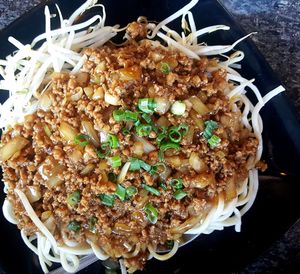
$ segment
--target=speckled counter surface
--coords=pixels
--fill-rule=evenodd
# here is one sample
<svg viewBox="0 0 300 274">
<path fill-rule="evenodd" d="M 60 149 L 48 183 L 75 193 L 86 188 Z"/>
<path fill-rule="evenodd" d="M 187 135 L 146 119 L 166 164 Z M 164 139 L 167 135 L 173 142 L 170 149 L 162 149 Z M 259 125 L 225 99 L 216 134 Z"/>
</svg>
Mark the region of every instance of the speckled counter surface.
<svg viewBox="0 0 300 274">
<path fill-rule="evenodd" d="M 300 0 L 219 0 L 230 11 L 247 33 L 252 32 L 259 32 L 252 38 L 278 76 L 286 87 L 288 96 L 292 100 L 296 107 L 297 112 L 300 116 Z M 300 273 L 300 219 L 288 232 L 254 263 L 246 268 L 244 273 Z M 0 0 L 0 29 L 2 29 L 29 9 L 43 0 Z"/>
</svg>

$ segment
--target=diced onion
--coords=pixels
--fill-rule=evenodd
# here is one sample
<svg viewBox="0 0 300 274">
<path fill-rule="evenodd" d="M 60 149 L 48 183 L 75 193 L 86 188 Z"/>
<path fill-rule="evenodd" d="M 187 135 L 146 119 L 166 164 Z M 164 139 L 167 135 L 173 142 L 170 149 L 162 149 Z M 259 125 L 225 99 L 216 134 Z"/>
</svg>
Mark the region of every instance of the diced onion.
<svg viewBox="0 0 300 274">
<path fill-rule="evenodd" d="M 166 98 L 160 97 L 156 97 L 155 100 L 156 106 L 154 110 L 158 113 L 161 114 L 161 115 L 166 113 L 169 109 L 171 104 L 169 100 Z"/>
<path fill-rule="evenodd" d="M 196 152 L 192 152 L 190 157 L 189 159 L 189 163 L 195 171 L 200 172 L 205 170 L 205 163 L 201 160 L 199 156 Z"/>
<path fill-rule="evenodd" d="M 106 92 L 104 96 L 104 98 L 105 102 L 111 105 L 117 106 L 122 104 L 121 103 L 118 97 L 110 94 Z"/>
<path fill-rule="evenodd" d="M 171 107 L 171 112 L 176 115 L 183 115 L 185 113 L 186 107 L 185 103 L 180 101 L 176 101 L 176 103 L 175 101 Z"/>
<path fill-rule="evenodd" d="M 78 130 L 71 126 L 69 124 L 65 122 L 61 122 L 59 129 L 60 133 L 64 140 L 71 142 L 73 142 L 75 138 L 78 134 Z"/>
<path fill-rule="evenodd" d="M 169 120 L 164 116 L 162 116 L 157 120 L 156 124 L 159 126 L 164 126 L 168 127 L 170 124 Z"/>
<path fill-rule="evenodd" d="M 147 154 L 155 150 L 156 149 L 155 146 L 154 146 L 149 142 L 145 139 L 143 137 L 135 136 L 135 139 L 140 142 L 143 143 L 144 148 L 144 152 Z"/>
<path fill-rule="evenodd" d="M 90 173 L 90 172 L 94 170 L 95 166 L 94 164 L 88 164 L 88 165 L 84 167 L 84 169 L 79 173 L 82 175 L 86 175 Z"/>
<path fill-rule="evenodd" d="M 39 106 L 42 110 L 47 111 L 51 107 L 52 103 L 52 101 L 49 95 L 49 92 L 44 92 L 41 96 L 41 98 L 39 100 Z"/>
<path fill-rule="evenodd" d="M 144 151 L 144 144 L 142 142 L 138 141 L 134 143 L 132 149 L 134 155 L 141 157 L 143 155 Z"/>
<path fill-rule="evenodd" d="M 92 99 L 95 100 L 103 99 L 104 95 L 104 91 L 102 87 L 97 87 L 99 88 L 95 89 L 93 94 Z"/>
<path fill-rule="evenodd" d="M 100 145 L 100 143 L 98 135 L 91 122 L 86 120 L 83 120 L 81 123 L 84 133 L 89 136 L 93 144 L 97 147 L 101 146 Z"/>
<path fill-rule="evenodd" d="M 198 113 L 201 115 L 207 114 L 209 111 L 208 107 L 197 97 L 195 96 L 193 96 L 189 98 L 189 100 L 192 104 L 192 108 Z"/>
<path fill-rule="evenodd" d="M 82 97 L 83 93 L 83 89 L 80 87 L 76 87 L 74 91 L 76 92 L 76 93 L 70 96 L 70 100 L 73 101 L 77 101 Z"/>
<path fill-rule="evenodd" d="M 83 88 L 84 92 L 88 98 L 92 98 L 93 93 L 94 91 L 92 87 L 88 86 L 89 87 L 85 87 L 84 90 Z"/>
<path fill-rule="evenodd" d="M 36 202 L 36 201 L 40 200 L 41 196 L 41 194 L 40 190 L 38 186 L 29 186 L 26 192 L 25 191 L 26 196 L 28 199 L 30 203 Z"/>
<path fill-rule="evenodd" d="M 53 235 L 55 230 L 56 226 L 55 224 L 55 220 L 53 216 L 54 215 L 49 215 L 51 216 L 44 222 L 44 224 Z"/>
<path fill-rule="evenodd" d="M 128 171 L 131 164 L 132 163 L 128 162 L 124 164 L 118 177 L 117 180 L 118 183 L 122 183 L 124 181 Z"/>
<path fill-rule="evenodd" d="M 16 136 L 13 138 L 6 144 L 0 149 L 0 161 L 5 161 L 9 159 L 16 153 L 23 149 L 24 147 L 30 143 L 28 140 L 20 136 Z"/>
</svg>

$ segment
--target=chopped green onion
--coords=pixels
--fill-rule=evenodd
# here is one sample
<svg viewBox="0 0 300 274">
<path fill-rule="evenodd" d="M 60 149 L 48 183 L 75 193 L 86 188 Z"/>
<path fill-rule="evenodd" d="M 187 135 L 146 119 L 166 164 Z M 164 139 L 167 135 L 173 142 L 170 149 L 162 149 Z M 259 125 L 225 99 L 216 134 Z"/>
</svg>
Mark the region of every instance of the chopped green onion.
<svg viewBox="0 0 300 274">
<path fill-rule="evenodd" d="M 114 110 L 112 114 L 115 121 L 119 122 L 124 121 L 131 121 L 136 122 L 138 119 L 139 114 L 137 112 L 133 112 L 128 110 L 124 110 L 118 109 L 119 110 Z"/>
<path fill-rule="evenodd" d="M 185 103 L 181 101 L 175 101 L 171 107 L 171 112 L 176 115 L 183 115 L 185 113 L 186 107 Z"/>
<path fill-rule="evenodd" d="M 109 173 L 108 174 L 108 180 L 111 182 L 115 183 L 117 180 L 117 175 L 115 173 L 111 172 Z"/>
<path fill-rule="evenodd" d="M 67 226 L 68 230 L 74 231 L 75 232 L 79 231 L 81 227 L 81 223 L 77 221 L 73 220 L 74 221 L 70 221 Z"/>
<path fill-rule="evenodd" d="M 155 188 L 145 184 L 141 184 L 142 188 L 143 188 L 149 192 L 157 196 L 161 195 L 160 194 L 160 192 Z"/>
<path fill-rule="evenodd" d="M 163 140 L 167 138 L 167 135 L 165 133 L 161 133 L 157 136 L 156 141 L 159 146 Z"/>
<path fill-rule="evenodd" d="M 138 190 L 137 189 L 135 186 L 130 186 L 126 188 L 126 195 L 129 197 L 131 197 L 137 194 Z"/>
<path fill-rule="evenodd" d="M 160 64 L 160 71 L 165 74 L 169 74 L 171 70 L 171 69 L 168 63 L 162 62 Z"/>
<path fill-rule="evenodd" d="M 126 196 L 126 190 L 122 185 L 118 184 L 117 184 L 116 193 L 115 193 L 118 198 L 122 201 L 124 201 Z"/>
<path fill-rule="evenodd" d="M 221 141 L 220 137 L 216 136 L 217 135 L 213 135 L 208 139 L 208 143 L 212 149 L 218 146 L 218 145 Z"/>
<path fill-rule="evenodd" d="M 137 158 L 131 158 L 130 163 L 131 163 L 130 166 L 129 170 L 132 171 L 140 170 L 141 166 L 140 164 L 140 160 Z"/>
<path fill-rule="evenodd" d="M 152 167 L 150 167 L 152 166 L 147 163 L 141 160 L 140 159 L 140 163 L 141 169 L 142 167 L 145 171 L 150 172 Z"/>
<path fill-rule="evenodd" d="M 159 126 L 157 129 L 159 133 L 166 134 L 168 130 L 168 127 L 166 126 Z"/>
<path fill-rule="evenodd" d="M 158 210 L 151 204 L 149 203 L 144 206 L 144 212 L 146 213 L 147 219 L 151 222 L 149 223 L 155 224 L 156 224 L 156 223 L 158 219 Z"/>
<path fill-rule="evenodd" d="M 149 173 L 152 175 L 154 175 L 156 173 L 161 173 L 165 172 L 166 168 L 166 165 L 164 163 L 160 162 L 156 163 L 153 167 L 152 165 L 152 168 Z"/>
<path fill-rule="evenodd" d="M 183 180 L 179 178 L 175 178 L 175 179 L 170 180 L 170 184 L 173 188 L 175 190 L 182 189 L 183 185 Z"/>
<path fill-rule="evenodd" d="M 122 165 L 122 161 L 120 156 L 118 155 L 111 157 L 108 159 L 110 164 L 112 168 L 120 167 Z"/>
<path fill-rule="evenodd" d="M 167 185 L 166 184 L 161 182 L 160 184 L 159 182 L 159 186 L 164 190 L 167 190 Z"/>
<path fill-rule="evenodd" d="M 77 135 L 74 139 L 74 143 L 79 145 L 83 147 L 84 147 L 89 144 L 90 137 L 88 135 L 82 134 Z"/>
<path fill-rule="evenodd" d="M 142 116 L 142 118 L 149 124 L 153 123 L 152 122 L 152 120 L 149 114 L 145 113 L 143 113 Z"/>
<path fill-rule="evenodd" d="M 176 190 L 173 194 L 173 197 L 178 200 L 180 200 L 184 198 L 186 195 L 187 197 L 187 193 L 180 189 Z"/>
<path fill-rule="evenodd" d="M 164 161 L 164 153 L 161 149 L 158 154 L 158 160 L 162 162 Z"/>
<path fill-rule="evenodd" d="M 165 246 L 169 249 L 172 249 L 174 245 L 174 241 L 172 240 L 168 240 L 165 242 Z"/>
<path fill-rule="evenodd" d="M 94 230 L 96 224 L 98 220 L 98 218 L 94 216 L 92 216 L 92 217 L 88 219 L 88 224 L 89 230 Z"/>
<path fill-rule="evenodd" d="M 109 138 L 108 141 L 111 148 L 114 149 L 118 148 L 119 144 L 118 139 L 115 135 L 111 134 L 109 134 Z"/>
<path fill-rule="evenodd" d="M 180 136 L 184 136 L 188 133 L 189 127 L 186 123 L 182 123 L 176 126 L 172 126 L 169 130 L 169 133 L 172 133 L 170 132 L 176 131 L 180 133 L 182 135 Z"/>
<path fill-rule="evenodd" d="M 149 135 L 152 129 L 152 126 L 150 125 L 141 124 L 137 126 L 136 127 L 136 131 L 138 136 L 142 137 L 146 136 L 150 136 Z"/>
<path fill-rule="evenodd" d="M 142 160 L 141 160 L 137 158 L 131 158 L 130 163 L 131 161 L 130 169 L 128 170 L 132 171 L 136 171 L 141 169 L 142 167 L 145 171 L 149 172 L 151 169 L 151 165 L 148 164 Z"/>
<path fill-rule="evenodd" d="M 123 135 L 127 135 L 130 134 L 130 130 L 128 128 L 124 127 L 121 129 L 121 131 Z"/>
<path fill-rule="evenodd" d="M 169 149 L 174 149 L 178 150 L 180 147 L 181 146 L 177 143 L 169 142 L 164 142 L 166 143 L 162 143 L 160 146 L 160 150 L 164 152 L 165 151 Z"/>
<path fill-rule="evenodd" d="M 177 143 L 179 143 L 181 141 L 182 137 L 180 132 L 176 130 L 172 129 L 173 130 L 170 130 L 169 134 L 169 138 L 172 142 Z"/>
<path fill-rule="evenodd" d="M 107 206 L 112 207 L 114 204 L 115 199 L 114 195 L 106 194 L 99 194 L 98 196 L 102 203 L 103 204 Z"/>
<path fill-rule="evenodd" d="M 184 123 L 182 123 L 177 126 L 178 131 L 183 131 L 181 132 L 182 136 L 185 136 L 188 132 L 189 128 L 188 124 Z"/>
<path fill-rule="evenodd" d="M 104 143 L 101 145 L 101 149 L 97 150 L 97 156 L 101 159 L 103 159 L 110 154 L 111 148 L 109 143 Z"/>
<path fill-rule="evenodd" d="M 139 99 L 138 102 L 138 109 L 145 113 L 153 113 L 155 108 L 156 108 L 156 104 L 157 105 L 153 98 L 142 98 L 144 99 Z"/>
<path fill-rule="evenodd" d="M 67 198 L 67 202 L 70 206 L 74 206 L 80 201 L 81 195 L 79 190 L 77 190 L 69 194 Z"/>
<path fill-rule="evenodd" d="M 204 122 L 205 126 L 205 128 L 203 132 L 203 135 L 206 140 L 207 140 L 212 137 L 213 133 L 213 132 L 218 126 L 217 122 L 216 122 L 212 120 L 209 120 Z"/>
</svg>

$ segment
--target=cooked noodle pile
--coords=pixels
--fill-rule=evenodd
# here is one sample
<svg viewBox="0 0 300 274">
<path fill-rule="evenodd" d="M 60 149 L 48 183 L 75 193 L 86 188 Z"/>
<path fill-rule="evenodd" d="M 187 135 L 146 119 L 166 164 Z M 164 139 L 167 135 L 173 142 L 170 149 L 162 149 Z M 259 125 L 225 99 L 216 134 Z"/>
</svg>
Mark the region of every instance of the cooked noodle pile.
<svg viewBox="0 0 300 274">
<path fill-rule="evenodd" d="M 237 233 L 241 228 L 241 218 L 253 204 L 258 188 L 258 168 L 264 170 L 265 164 L 261 162 L 263 123 L 258 111 L 273 97 L 284 90 L 281 85 L 263 97 L 251 80 L 243 78 L 236 70 L 244 56 L 243 52 L 234 50 L 235 46 L 250 35 L 243 37 L 231 45 L 211 46 L 198 42 L 200 36 L 212 32 L 230 30 L 227 26 L 217 25 L 197 30 L 190 9 L 199 1 L 195 0 L 158 24 L 151 23 L 142 17 L 121 30 L 118 26 L 105 26 L 105 9 L 95 1 L 88 0 L 66 20 L 57 6 L 57 13 L 60 19 L 60 29 L 51 30 L 51 12 L 45 7 L 46 30 L 29 45 L 24 45 L 12 37 L 8 39 L 18 50 L 0 62 L 0 90 L 9 91 L 9 97 L 1 106 L 0 125 L 3 129 L 0 152 L 0 159 L 3 170 L 4 190 L 7 196 L 3 205 L 3 213 L 8 221 L 18 226 L 25 244 L 37 255 L 44 273 L 54 263 L 60 263 L 67 272 L 74 272 L 94 259 L 85 255 L 94 254 L 99 260 L 119 259 L 122 273 L 131 273 L 143 268 L 148 259 L 167 260 L 177 252 L 184 234 L 208 234 L 228 226 L 234 226 Z M 99 5 L 104 12 L 82 23 L 76 23 L 76 19 L 85 11 Z M 181 34 L 167 27 L 168 23 L 180 17 L 183 30 Z M 110 41 L 112 37 L 125 31 L 124 43 L 117 45 Z M 246 92 L 253 92 L 257 99 L 256 106 L 248 99 Z"/>
</svg>

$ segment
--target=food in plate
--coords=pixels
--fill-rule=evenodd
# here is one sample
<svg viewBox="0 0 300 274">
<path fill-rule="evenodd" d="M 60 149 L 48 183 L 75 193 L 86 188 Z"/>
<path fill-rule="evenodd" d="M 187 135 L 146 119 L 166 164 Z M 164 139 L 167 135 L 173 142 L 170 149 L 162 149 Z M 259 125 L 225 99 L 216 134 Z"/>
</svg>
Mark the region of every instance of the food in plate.
<svg viewBox="0 0 300 274">
<path fill-rule="evenodd" d="M 228 30 L 228 26 L 218 25 L 197 30 L 190 9 L 199 1 L 193 1 L 157 25 L 142 17 L 122 29 L 118 26 L 105 26 L 105 9 L 96 1 L 87 1 L 65 21 L 57 6 L 61 27 L 51 31 L 51 15 L 49 9 L 45 7 L 46 31 L 34 39 L 31 45 L 25 45 L 10 36 L 9 41 L 19 49 L 15 53 L 0 61 L 1 89 L 8 90 L 10 97 L 1 106 L 0 126 L 4 129 L 1 141 L 0 156 L 6 195 L 3 210 L 5 218 L 19 227 L 23 240 L 30 249 L 37 254 L 43 271 L 47 272 L 52 263 L 61 263 L 66 272 L 74 272 L 78 269 L 81 256 L 94 253 L 100 260 L 120 258 L 121 271 L 132 273 L 142 268 L 150 257 L 165 261 L 176 253 L 183 234 L 207 234 L 234 225 L 237 232 L 241 228 L 241 217 L 253 204 L 258 186 L 257 168 L 264 169 L 265 165 L 260 159 L 262 151 L 262 121 L 258 112 L 268 100 L 285 89 L 280 86 L 262 97 L 252 80 L 246 80 L 235 69 L 243 58 L 242 51 L 235 51 L 228 56 L 224 55 L 249 35 L 228 46 L 209 46 L 198 42 L 198 36 L 220 30 Z M 76 19 L 85 11 L 93 6 L 101 6 L 104 13 L 81 23 L 76 23 Z M 166 24 L 182 16 L 182 35 L 168 28 Z M 110 38 L 125 32 L 123 44 L 115 44 Z M 258 102 L 254 106 L 246 95 L 246 91 L 255 93 Z"/>
</svg>

